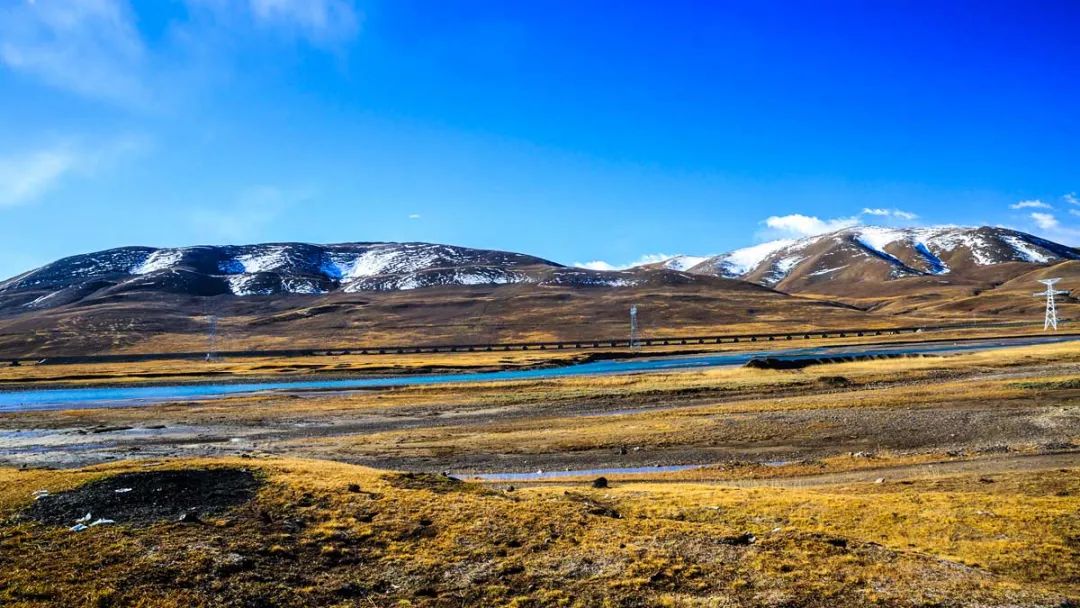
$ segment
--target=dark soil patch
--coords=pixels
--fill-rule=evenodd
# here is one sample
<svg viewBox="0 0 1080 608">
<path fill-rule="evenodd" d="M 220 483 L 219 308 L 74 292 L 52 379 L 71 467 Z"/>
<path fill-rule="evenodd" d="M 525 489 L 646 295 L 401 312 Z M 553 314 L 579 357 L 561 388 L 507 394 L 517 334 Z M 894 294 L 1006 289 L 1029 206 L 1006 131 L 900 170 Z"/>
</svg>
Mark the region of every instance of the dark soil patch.
<svg viewBox="0 0 1080 608">
<path fill-rule="evenodd" d="M 796 370 L 819 365 L 888 359 L 932 357 L 934 355 L 914 354 L 859 354 L 798 358 L 770 357 L 756 357 L 746 363 L 745 367 L 758 369 L 777 370 Z"/>
<path fill-rule="evenodd" d="M 201 516 L 218 514 L 253 499 L 260 482 L 250 470 L 229 468 L 214 468 L 125 473 L 89 482 L 75 489 L 38 499 L 24 512 L 28 518 L 45 524 L 70 526 L 90 512 L 92 519 L 105 518 L 121 523 L 145 524 L 166 520 L 178 521 L 184 515 L 192 521 Z"/>
<path fill-rule="evenodd" d="M 478 493 L 491 493 L 491 491 L 478 484 L 464 482 L 457 478 L 442 474 L 413 472 L 386 475 L 382 478 L 395 488 L 413 490 L 427 490 L 437 493 L 461 492 Z"/>
</svg>

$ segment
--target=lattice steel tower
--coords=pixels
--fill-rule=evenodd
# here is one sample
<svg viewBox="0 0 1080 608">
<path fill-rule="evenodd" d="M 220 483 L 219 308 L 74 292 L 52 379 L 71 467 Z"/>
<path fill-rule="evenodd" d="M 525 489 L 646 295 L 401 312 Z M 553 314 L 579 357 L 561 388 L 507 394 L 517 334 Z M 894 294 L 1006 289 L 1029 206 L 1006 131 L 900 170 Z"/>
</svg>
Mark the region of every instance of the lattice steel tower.
<svg viewBox="0 0 1080 608">
<path fill-rule="evenodd" d="M 637 312 L 637 307 L 635 303 L 630 309 L 630 333 L 629 346 L 631 350 L 636 350 L 640 349 L 640 343 L 638 323 Z"/>
<path fill-rule="evenodd" d="M 1062 279 L 1059 278 L 1052 278 L 1038 281 L 1046 286 L 1046 290 L 1042 292 L 1036 292 L 1033 296 L 1046 298 L 1046 308 L 1044 320 L 1044 331 L 1051 328 L 1058 330 L 1058 323 L 1056 311 L 1055 295 L 1067 295 L 1069 291 L 1055 290 L 1054 285 Z"/>
</svg>

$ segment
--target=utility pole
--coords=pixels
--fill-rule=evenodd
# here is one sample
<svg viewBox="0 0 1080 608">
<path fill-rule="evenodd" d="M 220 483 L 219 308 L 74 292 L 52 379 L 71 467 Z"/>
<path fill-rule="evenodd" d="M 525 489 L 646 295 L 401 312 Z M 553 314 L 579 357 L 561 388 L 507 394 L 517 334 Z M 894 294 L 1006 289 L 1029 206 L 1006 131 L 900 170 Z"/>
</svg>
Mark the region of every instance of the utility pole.
<svg viewBox="0 0 1080 608">
<path fill-rule="evenodd" d="M 1054 285 L 1062 279 L 1059 278 L 1051 278 L 1037 281 L 1047 286 L 1044 292 L 1035 292 L 1034 297 L 1046 297 L 1046 307 L 1044 321 L 1044 332 L 1052 327 L 1055 332 L 1058 328 L 1058 321 L 1056 311 L 1055 295 L 1067 295 L 1069 291 L 1055 290 Z"/>
<path fill-rule="evenodd" d="M 637 307 L 635 303 L 630 309 L 630 333 L 629 346 L 632 351 L 640 350 L 639 327 L 638 329 Z"/>
<path fill-rule="evenodd" d="M 216 353 L 217 331 L 218 319 L 217 315 L 209 315 L 208 340 L 208 350 L 206 356 L 206 361 L 210 361 L 216 359 Z"/>
</svg>

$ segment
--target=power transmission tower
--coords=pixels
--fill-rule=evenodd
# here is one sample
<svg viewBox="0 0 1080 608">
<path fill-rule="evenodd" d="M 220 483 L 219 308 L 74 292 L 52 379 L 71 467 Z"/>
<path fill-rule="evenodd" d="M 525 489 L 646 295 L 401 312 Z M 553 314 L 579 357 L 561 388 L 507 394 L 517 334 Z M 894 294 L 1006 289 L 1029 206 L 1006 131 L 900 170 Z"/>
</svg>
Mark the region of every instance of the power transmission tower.
<svg viewBox="0 0 1080 608">
<path fill-rule="evenodd" d="M 639 350 L 640 348 L 639 330 L 638 326 L 637 309 L 636 303 L 630 307 L 630 333 L 629 346 L 631 350 Z"/>
<path fill-rule="evenodd" d="M 1062 279 L 1058 278 L 1053 278 L 1037 281 L 1047 286 L 1044 292 L 1036 292 L 1033 296 L 1046 298 L 1046 308 L 1044 320 L 1044 331 L 1052 327 L 1056 332 L 1058 328 L 1058 321 L 1056 311 L 1055 295 L 1067 295 L 1069 291 L 1055 290 L 1054 285 Z"/>
<path fill-rule="evenodd" d="M 216 359 L 217 328 L 218 324 L 218 319 L 217 315 L 210 315 L 209 319 L 208 336 L 208 349 L 206 357 L 206 361 L 210 361 Z"/>
</svg>

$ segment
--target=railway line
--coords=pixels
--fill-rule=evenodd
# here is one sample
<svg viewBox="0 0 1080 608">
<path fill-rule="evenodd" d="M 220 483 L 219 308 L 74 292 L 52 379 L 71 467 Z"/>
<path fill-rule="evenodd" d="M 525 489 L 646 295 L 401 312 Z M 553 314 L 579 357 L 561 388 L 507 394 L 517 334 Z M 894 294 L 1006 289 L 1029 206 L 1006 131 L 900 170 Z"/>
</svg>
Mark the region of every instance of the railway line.
<svg viewBox="0 0 1080 608">
<path fill-rule="evenodd" d="M 880 328 L 865 328 L 814 330 L 792 332 L 643 337 L 633 341 L 629 338 L 550 341 L 519 341 L 515 342 L 409 345 L 359 345 L 351 347 L 286 349 L 258 349 L 214 351 L 213 357 L 258 358 L 283 358 L 354 355 L 386 355 L 528 351 L 533 350 L 578 350 L 670 346 L 748 343 L 805 340 L 823 340 L 875 336 L 892 336 L 974 328 L 972 324 L 951 324 Z M 10 357 L 3 359 L 11 365 L 27 363 L 44 364 L 74 364 L 119 363 L 166 360 L 205 360 L 209 354 L 205 351 L 190 352 L 133 353 Z M 976 326 L 982 329 L 989 327 L 1016 327 L 1018 323 L 1003 323 L 990 326 L 983 324 Z"/>
</svg>

